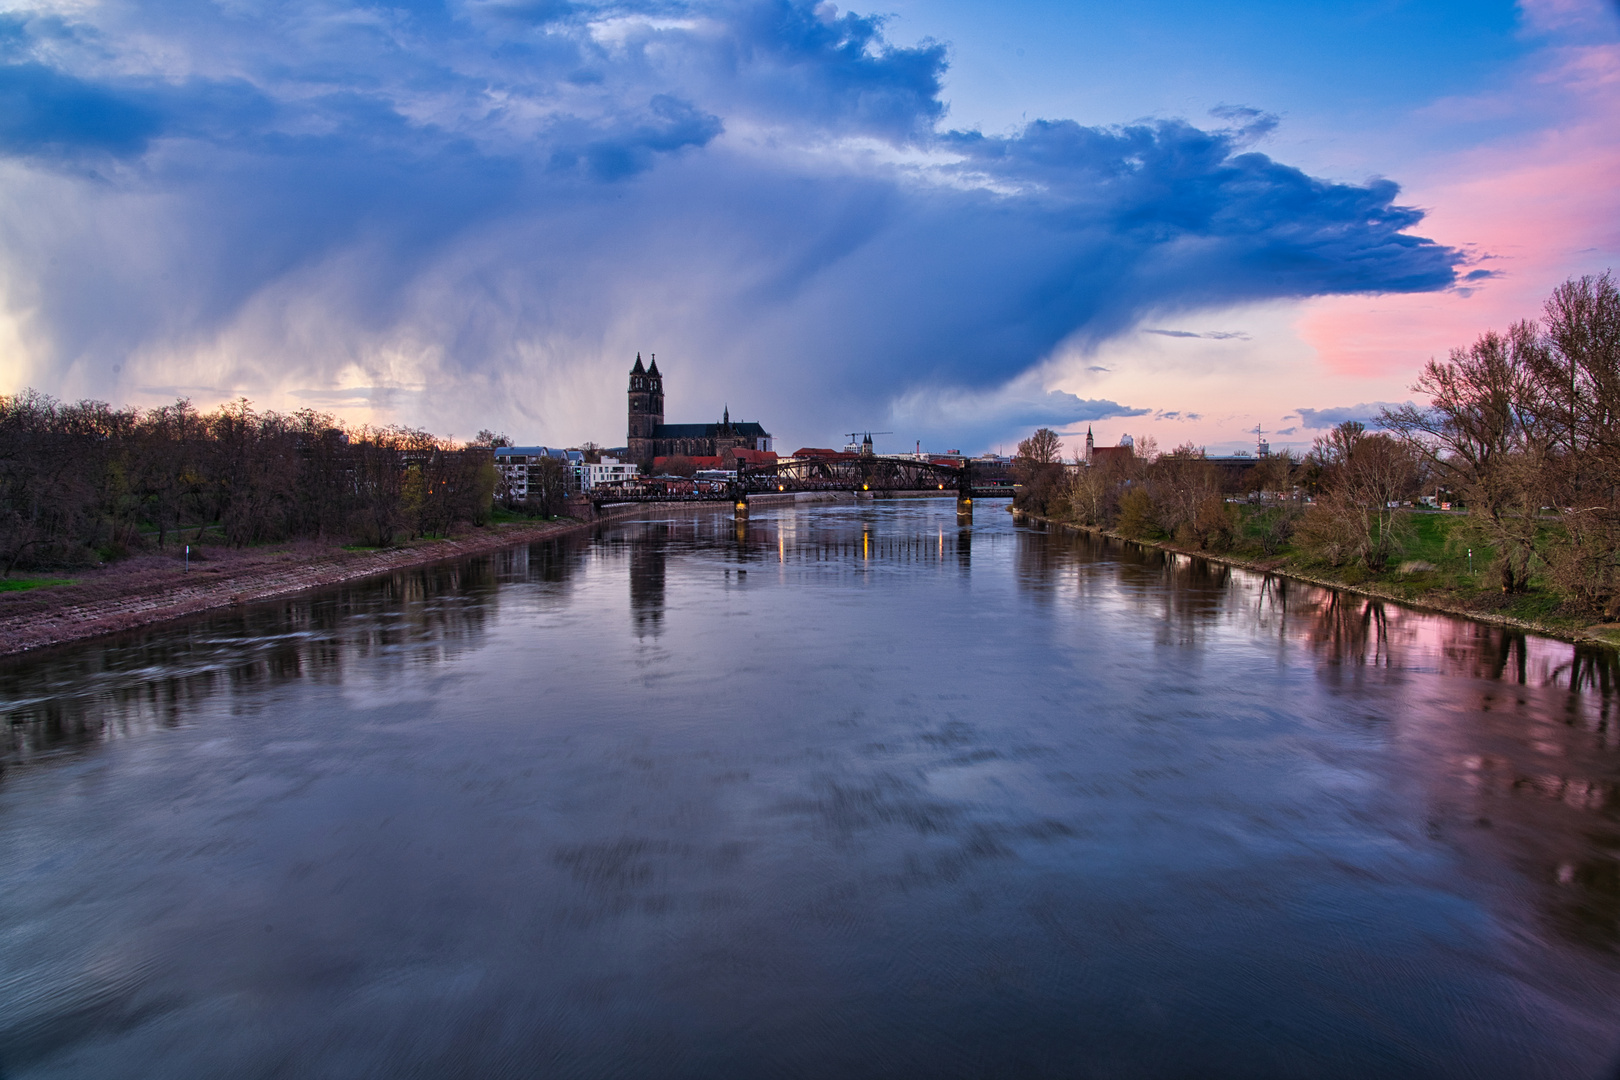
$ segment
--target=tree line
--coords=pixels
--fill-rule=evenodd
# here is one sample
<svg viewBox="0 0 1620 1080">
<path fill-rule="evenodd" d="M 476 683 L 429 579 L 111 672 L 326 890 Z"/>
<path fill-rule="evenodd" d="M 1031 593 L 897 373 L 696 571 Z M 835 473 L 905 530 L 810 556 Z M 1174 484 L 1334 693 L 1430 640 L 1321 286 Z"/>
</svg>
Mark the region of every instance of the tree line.
<svg viewBox="0 0 1620 1080">
<path fill-rule="evenodd" d="M 1410 503 L 1422 493 L 1438 493 L 1466 512 L 1452 535 L 1486 553 L 1492 578 L 1504 593 L 1522 593 L 1538 579 L 1563 596 L 1575 611 L 1613 616 L 1620 612 L 1620 287 L 1608 272 L 1566 281 L 1548 298 L 1538 319 L 1523 320 L 1426 364 L 1411 389 L 1429 402 L 1384 411 L 1372 427 L 1351 421 L 1331 429 L 1301 457 L 1282 452 L 1243 470 L 1219 467 L 1191 444 L 1160 454 L 1150 438 L 1136 440 L 1134 452 L 1102 454 L 1094 464 L 1063 465 L 1057 433 L 1044 428 L 1020 445 L 1015 471 L 1023 485 L 1017 501 L 1030 512 L 1106 527 L 1138 538 L 1166 538 L 1199 550 L 1226 550 L 1243 534 L 1271 554 L 1290 549 L 1335 566 L 1354 564 L 1376 574 L 1401 554 L 1410 532 Z"/>
<path fill-rule="evenodd" d="M 454 522 L 485 523 L 493 504 L 496 475 L 489 446 L 459 445 L 410 427 L 349 427 L 333 416 L 307 409 L 288 414 L 256 410 L 243 398 L 204 414 L 185 400 L 152 409 L 118 408 L 96 401 L 65 403 L 29 389 L 0 399 L 0 572 L 8 574 L 18 567 L 75 565 L 206 538 L 237 546 L 307 537 L 385 546 L 410 536 L 447 533 Z"/>
</svg>

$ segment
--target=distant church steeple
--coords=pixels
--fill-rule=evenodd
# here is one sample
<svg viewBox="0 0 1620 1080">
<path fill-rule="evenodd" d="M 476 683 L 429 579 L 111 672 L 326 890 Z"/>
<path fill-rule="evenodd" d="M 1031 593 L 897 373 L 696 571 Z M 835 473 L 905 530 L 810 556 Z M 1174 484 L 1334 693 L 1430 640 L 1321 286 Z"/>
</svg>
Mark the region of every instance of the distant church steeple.
<svg viewBox="0 0 1620 1080">
<path fill-rule="evenodd" d="M 1091 427 L 1088 424 L 1085 443 L 1085 459 L 1088 463 L 1092 460 L 1094 447 L 1094 439 Z"/>
<path fill-rule="evenodd" d="M 651 370 L 645 367 L 639 351 L 629 377 L 627 443 L 631 460 L 639 462 L 650 459 L 657 430 L 663 423 L 664 405 L 661 376 L 657 369 L 655 353 Z"/>
<path fill-rule="evenodd" d="M 629 376 L 627 445 L 630 460 L 648 469 L 659 457 L 729 457 L 735 449 L 769 451 L 771 436 L 756 422 L 730 420 L 729 402 L 724 405 L 722 422 L 715 424 L 665 425 L 662 377 L 655 354 L 648 354 L 652 363 L 645 364 L 639 351 Z"/>
</svg>

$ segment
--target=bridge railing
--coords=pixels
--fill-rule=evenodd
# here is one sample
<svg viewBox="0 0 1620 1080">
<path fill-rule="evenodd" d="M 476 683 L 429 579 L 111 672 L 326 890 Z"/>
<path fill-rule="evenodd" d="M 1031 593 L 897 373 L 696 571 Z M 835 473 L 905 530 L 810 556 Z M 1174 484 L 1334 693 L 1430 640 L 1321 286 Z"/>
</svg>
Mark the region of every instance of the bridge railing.
<svg viewBox="0 0 1620 1080">
<path fill-rule="evenodd" d="M 740 462 L 736 479 L 727 481 L 674 478 L 648 478 L 595 486 L 588 495 L 597 504 L 616 501 L 719 501 L 730 498 L 744 500 L 751 494 L 848 491 L 853 492 L 938 492 L 980 497 L 1013 495 L 1016 485 L 1006 476 L 982 476 L 969 462 L 944 464 L 897 457 L 856 456 L 850 457 L 804 459 L 752 467 Z"/>
</svg>

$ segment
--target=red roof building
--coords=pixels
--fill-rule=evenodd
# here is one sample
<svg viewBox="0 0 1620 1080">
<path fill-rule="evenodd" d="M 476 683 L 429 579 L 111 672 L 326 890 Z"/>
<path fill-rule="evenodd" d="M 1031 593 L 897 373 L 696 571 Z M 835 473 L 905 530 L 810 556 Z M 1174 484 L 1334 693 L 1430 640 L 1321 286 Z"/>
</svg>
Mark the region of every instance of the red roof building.
<svg viewBox="0 0 1620 1080">
<path fill-rule="evenodd" d="M 848 452 L 838 451 L 828 448 L 811 448 L 805 447 L 797 450 L 792 456 L 796 459 L 802 460 L 812 458 L 831 459 L 836 460 L 857 458 L 859 454 Z"/>
</svg>

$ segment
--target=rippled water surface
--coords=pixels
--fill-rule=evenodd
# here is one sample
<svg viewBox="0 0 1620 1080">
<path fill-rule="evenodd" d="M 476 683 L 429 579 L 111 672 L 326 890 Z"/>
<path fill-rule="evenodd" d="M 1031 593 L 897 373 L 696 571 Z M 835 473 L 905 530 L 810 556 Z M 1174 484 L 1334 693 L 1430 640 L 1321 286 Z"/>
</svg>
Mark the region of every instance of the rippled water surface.
<svg viewBox="0 0 1620 1080">
<path fill-rule="evenodd" d="M 758 509 L 744 536 L 719 515 L 618 522 L 587 535 L 9 662 L 0 669 L 0 707 L 10 720 L 0 776 L 0 1075 L 16 1077 L 380 1077 L 625 1076 L 1610 1077 L 1620 1054 L 1620 751 L 1612 661 L 1544 640 L 1018 526 L 993 503 L 961 530 L 949 501 Z"/>
</svg>

